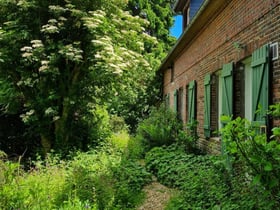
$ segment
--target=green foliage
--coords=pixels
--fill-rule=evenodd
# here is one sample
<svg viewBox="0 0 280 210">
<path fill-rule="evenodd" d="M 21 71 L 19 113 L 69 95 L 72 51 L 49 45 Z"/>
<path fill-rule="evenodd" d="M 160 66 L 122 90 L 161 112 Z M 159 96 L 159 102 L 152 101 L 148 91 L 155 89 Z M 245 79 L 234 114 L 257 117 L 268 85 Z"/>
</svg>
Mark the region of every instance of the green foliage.
<svg viewBox="0 0 280 210">
<path fill-rule="evenodd" d="M 238 189 L 244 197 L 249 198 L 248 206 L 252 209 L 257 207 L 261 209 L 272 209 L 279 205 L 280 201 L 279 197 L 280 193 L 280 184 L 279 180 L 280 168 L 280 158 L 279 160 L 280 152 L 279 138 L 280 136 L 279 127 L 272 128 L 271 132 L 272 134 L 269 140 L 266 133 L 261 133 L 260 125 L 255 123 L 253 124 L 247 120 L 239 117 L 233 120 L 228 117 L 224 117 L 225 125 L 221 131 L 223 139 L 224 149 L 224 153 L 230 161 L 230 174 L 237 175 L 243 178 L 243 188 Z M 278 117 L 280 113 L 279 104 L 271 105 L 270 109 L 267 113 L 274 117 Z M 246 201 L 239 197 L 236 192 L 235 196 L 239 198 L 238 201 L 245 203 Z M 232 185 L 235 189 L 236 180 L 233 179 Z M 253 203 L 258 200 L 257 204 Z"/>
<path fill-rule="evenodd" d="M 162 183 L 168 186 L 179 188 L 182 192 L 179 196 L 174 198 L 172 202 L 177 203 L 177 209 L 208 209 L 220 204 L 222 200 L 226 197 L 228 188 L 221 180 L 222 179 L 221 175 L 222 167 L 214 164 L 217 157 L 205 156 L 199 156 L 186 154 L 182 148 L 173 145 L 165 148 L 154 148 L 146 155 L 146 162 L 148 170 L 153 172 Z M 176 204 L 169 204 L 172 206 Z"/>
<path fill-rule="evenodd" d="M 129 159 L 143 159 L 145 154 L 145 146 L 143 140 L 140 136 L 133 136 L 135 137 L 131 137 L 129 143 L 128 141 L 127 150 L 125 154 Z"/>
<path fill-rule="evenodd" d="M 143 29 L 145 33 L 157 38 L 157 43 L 155 46 L 150 42 L 145 41 L 143 45 L 145 52 L 143 55 L 147 60 L 151 66 L 151 70 L 141 67 L 129 75 L 131 79 L 126 81 L 126 85 L 122 88 L 118 89 L 117 93 L 110 103 L 110 109 L 111 113 L 118 114 L 119 116 L 123 116 L 130 129 L 133 133 L 136 131 L 137 125 L 140 122 L 147 116 L 152 106 L 160 101 L 160 87 L 162 79 L 156 72 L 159 66 L 169 50 L 175 43 L 175 38 L 170 36 L 169 30 L 173 23 L 173 18 L 172 3 L 175 1 L 164 0 L 160 1 L 136 0 L 129 0 L 128 2 L 127 9 L 133 16 L 138 17 L 150 23 L 143 26 Z"/>
<path fill-rule="evenodd" d="M 108 146 L 104 146 L 98 150 L 91 150 L 86 153 L 78 152 L 72 154 L 69 161 L 65 162 L 55 155 L 49 153 L 45 160 L 38 159 L 30 163 L 31 165 L 29 171 L 24 171 L 20 165 L 6 160 L 6 155 L 1 153 L 0 166 L 0 208 L 3 209 L 97 209 L 133 209 L 143 198 L 142 187 L 151 180 L 151 174 L 147 172 L 143 166 L 133 161 L 123 159 L 122 154 L 117 150 Z"/>
<path fill-rule="evenodd" d="M 0 86 L 5 88 L 0 92 L 1 104 L 1 111 L 7 112 L 11 110 L 17 113 L 28 127 L 26 133 L 40 139 L 45 154 L 53 148 L 57 150 L 62 149 L 66 151 L 74 147 L 85 148 L 91 140 L 91 135 L 99 122 L 92 110 L 97 111 L 99 106 L 112 103 L 116 95 L 128 95 L 134 103 L 138 97 L 138 87 L 145 83 L 147 77 L 145 72 L 151 72 L 154 59 L 149 55 L 145 53 L 144 43 L 153 47 L 156 43 L 156 39 L 143 32 L 143 28 L 148 24 L 146 20 L 132 16 L 123 10 L 126 4 L 124 0 L 104 1 L 59 1 L 55 2 L 43 0 L 25 1 L 9 1 L 0 1 L 0 46 Z"/>
<path fill-rule="evenodd" d="M 152 175 L 146 171 L 144 166 L 140 164 L 135 161 L 127 160 L 129 159 L 124 159 L 119 167 L 115 168 L 114 171 L 114 176 L 117 181 L 116 188 L 116 193 L 115 202 L 116 206 L 122 207 L 125 209 L 134 207 L 142 201 L 144 197 L 144 195 L 142 191 L 142 188 L 152 180 Z"/>
<path fill-rule="evenodd" d="M 165 54 L 175 42 L 175 38 L 170 36 L 169 30 L 172 26 L 174 21 L 173 16 L 173 12 L 172 7 L 175 2 L 175 0 L 163 0 L 159 1 L 155 0 L 150 1 L 146 0 L 129 0 L 128 6 L 133 15 L 137 15 L 141 17 L 146 18 L 150 23 L 146 30 L 151 34 L 156 37 L 161 41 L 160 44 L 159 49 L 163 48 L 165 50 Z"/>
<path fill-rule="evenodd" d="M 108 141 L 112 144 L 112 146 L 120 150 L 121 151 L 125 151 L 127 149 L 128 145 L 131 140 L 130 141 L 130 137 L 127 131 L 123 130 L 125 131 L 121 131 L 118 133 L 116 133 L 111 136 Z"/>
<path fill-rule="evenodd" d="M 234 158 L 241 161 L 241 163 L 248 169 L 247 173 L 252 177 L 252 184 L 259 188 L 263 187 L 265 191 L 277 200 L 280 201 L 278 197 L 279 196 L 280 182 L 279 184 L 280 164 L 280 147 L 279 143 L 277 139 L 279 136 L 278 132 L 278 128 L 272 128 L 273 137 L 269 142 L 267 139 L 266 134 L 259 134 L 259 127 L 257 127 L 245 119 L 238 118 L 227 123 L 225 127 L 222 129 L 222 133 L 224 141 L 226 145 L 226 150 L 228 154 L 232 156 L 232 161 L 234 161 Z"/>
<path fill-rule="evenodd" d="M 254 209 L 274 209 L 277 205 L 277 201 L 269 194 L 265 188 L 257 186 L 253 186 L 249 183 L 253 180 L 248 172 L 248 166 L 235 163 L 235 169 L 234 173 L 229 173 L 226 169 L 223 164 L 225 160 L 223 156 L 217 157 L 215 156 L 186 154 L 183 148 L 176 145 L 172 145 L 168 147 L 157 147 L 148 152 L 146 156 L 146 165 L 148 170 L 155 174 L 159 181 L 168 186 L 179 189 L 179 193 L 173 197 L 171 199 L 166 208 L 171 210 L 182 209 Z"/>
<path fill-rule="evenodd" d="M 1 209 L 52 209 L 59 203 L 63 201 L 56 199 L 64 193 L 64 187 L 66 174 L 64 169 L 65 165 L 63 163 L 59 164 L 58 163 L 56 158 L 46 160 L 47 167 L 43 165 L 43 162 L 39 160 L 35 162 L 35 166 L 31 168 L 28 174 L 22 170 L 19 164 L 16 164 L 9 161 L 6 161 L 0 173 L 4 175 L 4 181 L 0 189 L 0 205 Z"/>
<path fill-rule="evenodd" d="M 158 107 L 160 108 L 153 108 L 148 118 L 142 121 L 139 125 L 137 129 L 136 138 L 141 140 L 144 144 L 146 148 L 146 151 L 156 146 L 169 145 L 175 142 L 175 141 L 178 137 L 178 133 L 182 130 L 183 126 L 181 122 L 177 117 L 176 114 L 169 109 L 167 109 L 163 106 Z"/>
<path fill-rule="evenodd" d="M 178 131 L 178 135 L 176 140 L 180 146 L 181 145 L 184 148 L 187 153 L 192 153 L 197 154 L 201 153 L 197 147 L 197 142 L 199 138 L 197 131 L 198 122 L 196 121 L 191 122 L 193 123 L 188 123 L 184 129 Z"/>
</svg>

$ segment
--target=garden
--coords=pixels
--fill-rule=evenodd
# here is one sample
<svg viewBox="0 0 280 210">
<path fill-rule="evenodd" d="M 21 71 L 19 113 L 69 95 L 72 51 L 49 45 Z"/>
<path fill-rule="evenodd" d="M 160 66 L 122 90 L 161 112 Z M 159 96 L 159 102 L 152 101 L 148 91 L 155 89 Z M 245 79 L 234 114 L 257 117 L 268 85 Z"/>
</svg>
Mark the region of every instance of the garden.
<svg viewBox="0 0 280 210">
<path fill-rule="evenodd" d="M 25 160 L 24 165 L 20 158 L 16 161 L 9 160 L 3 151 L 1 154 L 0 169 L 0 205 L 1 209 L 135 209 L 140 208 L 147 198 L 143 188 L 153 182 L 158 182 L 172 190 L 170 198 L 166 202 L 164 209 L 277 209 L 279 205 L 279 197 L 280 147 L 278 142 L 279 134 L 279 127 L 272 128 L 273 134 L 268 142 L 265 135 L 256 133 L 250 123 L 244 119 L 239 118 L 232 120 L 222 129 L 221 133 L 227 140 L 226 152 L 218 157 L 201 153 L 196 147 L 197 137 L 188 135 L 189 130 L 177 119 L 176 114 L 163 107 L 153 109 L 149 117 L 140 123 L 135 136 L 129 136 L 125 126 L 120 126 L 118 131 L 111 136 L 101 145 L 86 152 L 74 152 L 65 157 L 61 157 L 55 153 L 50 153 L 44 158 L 38 156 L 36 160 Z M 278 115 L 279 105 L 273 105 L 271 111 L 274 116 Z"/>
<path fill-rule="evenodd" d="M 7 210 L 46 210 L 50 209 L 73 210 L 85 209 L 100 210 L 114 210 L 151 209 L 155 208 L 168 210 L 205 209 L 221 210 L 242 209 L 246 210 L 265 209 L 279 209 L 280 203 L 280 127 L 274 127 L 265 134 L 260 132 L 259 125 L 252 124 L 245 119 L 224 116 L 222 120 L 226 126 L 217 133 L 222 137 L 223 149 L 221 156 L 205 154 L 198 148 L 199 138 L 197 134 L 198 121 L 185 125 L 178 118 L 177 114 L 162 104 L 161 87 L 162 78 L 158 71 L 162 61 L 176 41 L 175 37 L 170 36 L 169 30 L 172 26 L 174 14 L 172 10 L 175 0 L 148 1 L 144 0 L 71 0 L 56 1 L 40 0 L 0 0 L 0 178 L 0 209 Z M 271 106 L 267 114 L 274 122 L 279 122 L 280 104 Z"/>
</svg>

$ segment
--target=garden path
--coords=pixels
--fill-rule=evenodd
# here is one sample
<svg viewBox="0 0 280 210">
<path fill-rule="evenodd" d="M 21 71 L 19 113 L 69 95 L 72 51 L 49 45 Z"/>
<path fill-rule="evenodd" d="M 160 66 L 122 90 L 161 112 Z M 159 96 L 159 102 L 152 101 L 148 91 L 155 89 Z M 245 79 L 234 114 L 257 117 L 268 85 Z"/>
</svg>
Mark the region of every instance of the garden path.
<svg viewBox="0 0 280 210">
<path fill-rule="evenodd" d="M 138 206 L 137 210 L 164 210 L 164 208 L 167 203 L 173 194 L 174 190 L 171 189 L 161 184 L 156 181 L 154 181 L 148 185 L 145 188 L 144 186 L 144 191 L 146 194 L 146 199 L 143 204 L 139 207 Z"/>
</svg>

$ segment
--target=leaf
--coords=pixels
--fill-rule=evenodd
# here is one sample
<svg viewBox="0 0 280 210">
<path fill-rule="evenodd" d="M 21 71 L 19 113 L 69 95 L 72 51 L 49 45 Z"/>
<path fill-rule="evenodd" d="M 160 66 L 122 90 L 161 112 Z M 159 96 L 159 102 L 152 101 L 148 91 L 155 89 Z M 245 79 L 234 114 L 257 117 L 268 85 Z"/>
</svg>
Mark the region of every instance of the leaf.
<svg viewBox="0 0 280 210">
<path fill-rule="evenodd" d="M 258 175 L 254 177 L 253 181 L 253 185 L 257 185 L 260 184 L 261 180 L 261 174 L 258 174 Z"/>
<path fill-rule="evenodd" d="M 273 169 L 273 167 L 271 163 L 269 162 L 267 162 L 264 168 L 265 171 L 272 171 Z"/>
<path fill-rule="evenodd" d="M 280 136 L 280 127 L 274 127 L 272 130 L 274 136 Z"/>
</svg>

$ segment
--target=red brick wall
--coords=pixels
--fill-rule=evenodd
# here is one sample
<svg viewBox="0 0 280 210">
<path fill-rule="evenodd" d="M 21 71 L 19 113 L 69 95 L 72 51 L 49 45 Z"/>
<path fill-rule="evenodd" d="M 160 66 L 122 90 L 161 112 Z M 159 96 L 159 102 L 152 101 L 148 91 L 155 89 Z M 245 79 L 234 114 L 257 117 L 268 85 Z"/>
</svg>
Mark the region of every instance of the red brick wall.
<svg viewBox="0 0 280 210">
<path fill-rule="evenodd" d="M 280 0 L 233 0 L 228 3 L 224 9 L 205 26 L 192 42 L 188 44 L 182 53 L 174 61 L 174 82 L 170 83 L 170 70 L 164 71 L 164 94 L 170 93 L 170 103 L 173 108 L 173 91 L 182 87 L 185 89 L 187 84 L 193 80 L 197 80 L 197 119 L 199 123 L 198 133 L 201 138 L 200 146 L 210 152 L 215 150 L 219 150 L 219 141 L 215 140 L 211 141 L 203 139 L 204 133 L 203 129 L 204 109 L 204 78 L 205 74 L 214 72 L 222 68 L 223 64 L 231 62 L 237 62 L 251 55 L 253 51 L 267 43 L 280 42 Z M 273 69 L 273 82 L 272 87 L 273 103 L 280 102 L 280 59 L 272 63 Z M 237 49 L 234 45 L 235 41 L 242 44 L 246 47 L 243 49 Z"/>
</svg>

